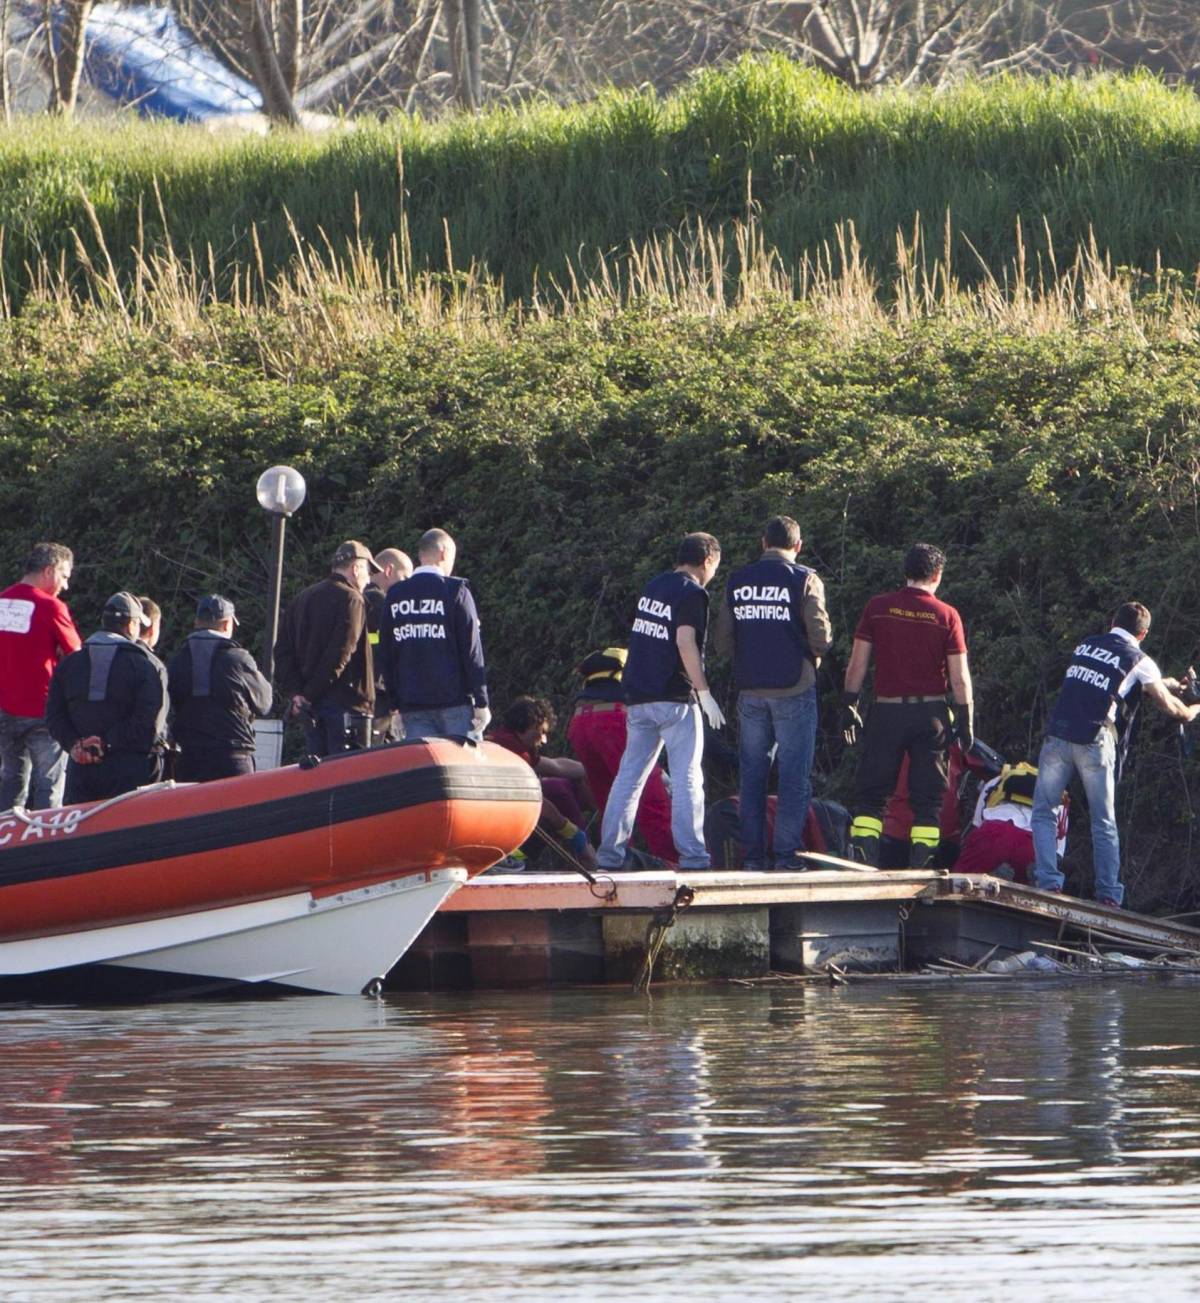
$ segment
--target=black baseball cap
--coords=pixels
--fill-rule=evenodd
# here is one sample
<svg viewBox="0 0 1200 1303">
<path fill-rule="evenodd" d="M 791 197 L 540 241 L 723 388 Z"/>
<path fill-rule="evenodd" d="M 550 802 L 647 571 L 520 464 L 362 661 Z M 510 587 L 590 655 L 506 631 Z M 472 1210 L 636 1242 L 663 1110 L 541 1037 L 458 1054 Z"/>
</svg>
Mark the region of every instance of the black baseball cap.
<svg viewBox="0 0 1200 1303">
<path fill-rule="evenodd" d="M 197 620 L 217 621 L 231 619 L 236 626 L 239 622 L 235 613 L 234 604 L 228 599 L 218 594 L 210 594 L 200 599 L 196 609 L 196 616 Z"/>
<path fill-rule="evenodd" d="M 140 628 L 149 628 L 152 622 L 145 612 L 139 598 L 126 591 L 118 591 L 108 598 L 102 611 L 104 615 L 114 617 L 124 621 L 137 620 Z"/>
</svg>

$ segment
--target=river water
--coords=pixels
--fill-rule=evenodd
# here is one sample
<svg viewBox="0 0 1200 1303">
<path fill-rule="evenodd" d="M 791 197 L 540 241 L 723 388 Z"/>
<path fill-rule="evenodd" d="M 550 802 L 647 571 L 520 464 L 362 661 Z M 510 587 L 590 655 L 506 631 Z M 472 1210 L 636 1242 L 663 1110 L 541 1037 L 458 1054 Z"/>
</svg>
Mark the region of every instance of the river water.
<svg viewBox="0 0 1200 1303">
<path fill-rule="evenodd" d="M 1194 1297 L 1200 1278 L 1200 984 L 1177 981 L 1041 982 L 662 989 L 648 999 L 613 990 L 196 1004 L 103 1010 L 0 1006 L 0 1296 L 5 1300 L 185 1298 L 642 1299 L 1162 1299 Z"/>
</svg>

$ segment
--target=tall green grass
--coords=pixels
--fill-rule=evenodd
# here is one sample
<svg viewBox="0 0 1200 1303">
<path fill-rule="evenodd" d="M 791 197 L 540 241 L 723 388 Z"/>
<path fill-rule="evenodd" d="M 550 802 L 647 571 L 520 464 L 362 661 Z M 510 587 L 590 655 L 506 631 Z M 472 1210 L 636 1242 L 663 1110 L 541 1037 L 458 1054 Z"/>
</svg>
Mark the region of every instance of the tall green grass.
<svg viewBox="0 0 1200 1303">
<path fill-rule="evenodd" d="M 575 274 L 593 275 L 605 257 L 700 221 L 711 231 L 752 213 L 787 271 L 833 247 L 838 228 L 852 222 L 865 261 L 887 285 L 897 269 L 897 234 L 911 235 L 918 218 L 938 231 L 949 217 L 951 239 L 936 249 L 950 275 L 972 283 L 1015 262 L 1019 221 L 1029 265 L 1051 276 L 1090 243 L 1112 262 L 1150 271 L 1160 264 L 1192 276 L 1200 262 L 1200 101 L 1147 77 L 986 81 L 939 92 L 891 90 L 865 97 L 777 57 L 701 73 L 676 96 L 613 92 L 579 108 L 538 105 L 434 122 L 406 118 L 313 136 L 231 139 L 168 125 L 26 122 L 0 133 L 0 270 L 10 310 L 38 283 L 63 275 L 82 284 L 81 257 L 112 266 L 121 286 L 135 282 L 139 265 L 166 250 L 199 269 L 208 295 L 227 296 L 240 275 L 267 282 L 290 264 L 299 246 L 345 250 L 356 245 L 384 260 L 407 223 L 406 256 L 416 270 L 485 269 L 512 302 Z"/>
</svg>

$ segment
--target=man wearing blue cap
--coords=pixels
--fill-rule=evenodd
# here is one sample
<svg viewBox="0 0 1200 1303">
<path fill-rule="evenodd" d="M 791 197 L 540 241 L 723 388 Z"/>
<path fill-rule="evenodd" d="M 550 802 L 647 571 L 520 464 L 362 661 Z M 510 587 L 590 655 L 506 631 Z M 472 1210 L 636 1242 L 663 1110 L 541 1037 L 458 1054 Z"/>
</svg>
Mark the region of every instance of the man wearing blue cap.
<svg viewBox="0 0 1200 1303">
<path fill-rule="evenodd" d="M 232 632 L 237 623 L 233 602 L 217 594 L 203 596 L 198 604 L 193 632 L 168 664 L 169 691 L 173 713 L 172 733 L 180 751 L 174 775 L 180 782 L 201 782 L 251 773 L 255 771 L 253 721 L 268 714 L 272 703 L 272 687 L 259 670 L 251 653 L 234 641 Z"/>
</svg>

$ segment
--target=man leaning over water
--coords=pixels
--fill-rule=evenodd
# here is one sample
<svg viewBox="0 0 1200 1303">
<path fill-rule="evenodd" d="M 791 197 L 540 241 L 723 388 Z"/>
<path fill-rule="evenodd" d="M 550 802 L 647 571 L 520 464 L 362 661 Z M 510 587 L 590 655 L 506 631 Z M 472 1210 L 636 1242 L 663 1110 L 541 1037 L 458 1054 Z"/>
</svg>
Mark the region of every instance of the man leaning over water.
<svg viewBox="0 0 1200 1303">
<path fill-rule="evenodd" d="M 1035 859 L 1034 883 L 1039 889 L 1060 892 L 1065 881 L 1056 857 L 1057 819 L 1055 812 L 1072 777 L 1078 774 L 1087 796 L 1092 829 L 1095 897 L 1100 904 L 1119 908 L 1125 891 L 1120 881 L 1120 846 L 1115 811 L 1115 787 L 1120 777 L 1142 694 L 1167 716 L 1189 723 L 1200 713 L 1200 704 L 1189 706 L 1174 695 L 1175 680 L 1164 680 L 1157 664 L 1140 648 L 1152 624 L 1149 610 L 1139 602 L 1125 602 L 1117 609 L 1108 632 L 1084 639 L 1075 648 L 1049 722 L 1039 757 L 1032 818 Z"/>
</svg>

